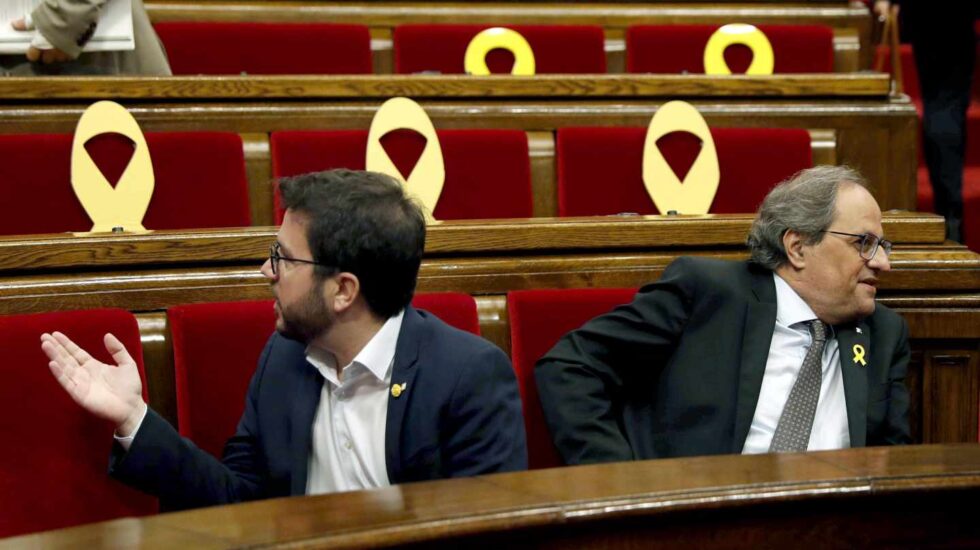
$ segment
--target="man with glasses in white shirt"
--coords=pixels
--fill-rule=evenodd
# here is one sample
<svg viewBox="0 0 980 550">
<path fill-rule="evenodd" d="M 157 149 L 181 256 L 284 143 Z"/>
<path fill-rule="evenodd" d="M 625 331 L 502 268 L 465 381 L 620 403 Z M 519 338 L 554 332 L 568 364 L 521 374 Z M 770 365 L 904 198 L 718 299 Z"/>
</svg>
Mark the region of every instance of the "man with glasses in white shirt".
<svg viewBox="0 0 980 550">
<path fill-rule="evenodd" d="M 747 263 L 690 257 L 673 261 L 659 281 L 641 289 L 633 301 L 593 320 L 563 337 L 538 364 L 535 373 L 548 424 L 557 447 L 568 464 L 730 453 L 798 452 L 911 442 L 905 381 L 909 356 L 907 325 L 901 317 L 875 301 L 880 273 L 890 270 L 891 241 L 884 240 L 881 211 L 859 174 L 846 167 L 822 166 L 802 171 L 772 190 L 761 206 L 747 239 L 752 258 Z"/>
<path fill-rule="evenodd" d="M 336 170 L 288 178 L 279 184 L 286 215 L 263 269 L 275 296 L 276 330 L 265 347 L 247 393 L 244 413 L 234 436 L 227 442 L 221 462 L 195 446 L 143 403 L 138 369 L 128 353 L 112 335 L 106 335 L 106 346 L 118 366 L 101 364 L 60 333 L 42 335 L 42 346 L 56 378 L 83 408 L 117 425 L 110 473 L 118 479 L 158 496 L 167 510 L 273 497 L 365 489 L 412 481 L 465 476 L 527 468 L 526 442 L 516 379 L 506 354 L 485 339 L 456 329 L 410 306 L 425 242 L 425 217 L 395 179 L 377 173 Z"/>
</svg>

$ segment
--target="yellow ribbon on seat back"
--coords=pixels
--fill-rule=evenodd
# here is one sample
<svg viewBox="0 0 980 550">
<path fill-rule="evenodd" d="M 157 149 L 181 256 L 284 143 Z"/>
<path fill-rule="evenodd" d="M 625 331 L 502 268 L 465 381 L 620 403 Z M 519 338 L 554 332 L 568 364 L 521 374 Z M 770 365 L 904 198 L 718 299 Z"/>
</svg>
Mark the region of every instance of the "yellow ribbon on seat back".
<svg viewBox="0 0 980 550">
<path fill-rule="evenodd" d="M 714 32 L 708 41 L 703 54 L 703 61 L 706 75 L 728 75 L 732 74 L 724 58 L 724 52 L 727 47 L 734 44 L 741 44 L 750 48 L 753 54 L 752 61 L 745 74 L 750 75 L 772 75 L 774 68 L 774 53 L 770 42 L 763 32 L 753 25 L 736 23 L 724 25 Z"/>
<path fill-rule="evenodd" d="M 529 43 L 521 34 L 514 30 L 500 27 L 496 27 L 482 30 L 470 41 L 464 56 L 464 69 L 467 74 L 478 76 L 491 75 L 490 70 L 486 62 L 486 57 L 491 50 L 499 48 L 510 51 L 514 56 L 515 60 L 511 74 L 526 76 L 534 75 L 536 70 L 534 55 Z"/>
<path fill-rule="evenodd" d="M 421 203 L 428 221 L 434 221 L 433 214 L 444 186 L 445 178 L 445 169 L 442 151 L 434 126 L 423 108 L 411 99 L 403 97 L 396 97 L 388 100 L 380 107 L 373 118 L 369 132 L 365 164 L 367 170 L 386 174 L 400 181 L 404 186 L 407 193 L 417 198 Z M 416 164 L 407 179 L 402 175 L 381 144 L 381 138 L 388 133 L 400 129 L 408 129 L 420 133 L 426 140 L 426 145 Z"/>
<path fill-rule="evenodd" d="M 71 157 L 71 184 L 84 209 L 93 222 L 92 232 L 107 232 L 121 226 L 125 231 L 146 231 L 142 223 L 154 191 L 154 176 L 151 158 L 144 136 L 137 122 L 125 108 L 113 101 L 99 101 L 88 107 L 79 120 L 74 136 Z M 118 133 L 131 139 L 135 145 L 133 154 L 114 189 L 85 149 L 85 145 L 91 138 L 105 133 Z"/>
<path fill-rule="evenodd" d="M 670 101 L 659 108 L 651 119 L 645 139 L 642 169 L 643 180 L 646 190 L 661 214 L 666 214 L 672 210 L 682 214 L 707 214 L 716 194 L 720 179 L 720 170 L 714 142 L 707 124 L 695 107 L 683 101 Z M 684 131 L 692 133 L 702 141 L 701 150 L 682 182 L 667 162 L 656 143 L 661 137 L 675 131 Z"/>
</svg>

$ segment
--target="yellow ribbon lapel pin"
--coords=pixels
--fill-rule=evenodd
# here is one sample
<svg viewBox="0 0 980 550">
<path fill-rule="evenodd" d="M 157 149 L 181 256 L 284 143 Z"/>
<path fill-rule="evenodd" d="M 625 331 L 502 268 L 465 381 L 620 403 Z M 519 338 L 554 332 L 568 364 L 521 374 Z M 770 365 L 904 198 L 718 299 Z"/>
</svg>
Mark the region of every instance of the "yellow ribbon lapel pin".
<svg viewBox="0 0 980 550">
<path fill-rule="evenodd" d="M 855 344 L 852 349 L 854 355 L 853 358 L 853 362 L 856 364 L 860 363 L 863 367 L 867 365 L 865 358 L 866 351 L 864 347 L 859 344 Z"/>
<path fill-rule="evenodd" d="M 399 384 L 393 384 L 391 388 L 391 393 L 392 397 L 397 398 L 406 390 L 407 383 L 403 383 Z"/>
</svg>

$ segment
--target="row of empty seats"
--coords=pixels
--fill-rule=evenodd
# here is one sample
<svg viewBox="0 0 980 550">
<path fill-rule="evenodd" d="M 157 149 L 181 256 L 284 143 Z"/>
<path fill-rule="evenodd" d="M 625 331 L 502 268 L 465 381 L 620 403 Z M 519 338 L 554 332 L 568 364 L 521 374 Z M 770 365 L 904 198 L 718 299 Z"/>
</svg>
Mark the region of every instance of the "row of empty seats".
<svg viewBox="0 0 980 550">
<path fill-rule="evenodd" d="M 167 51 L 174 75 L 269 74 L 369 74 L 373 72 L 370 33 L 367 26 L 351 25 L 279 23 L 161 22 L 154 25 Z M 710 37 L 719 25 L 636 25 L 626 30 L 626 69 L 632 73 L 704 73 L 703 53 Z M 466 48 L 476 34 L 493 25 L 400 25 L 393 32 L 394 72 L 401 74 L 426 73 L 463 74 Z M 547 26 L 505 25 L 524 36 L 534 53 L 537 73 L 590 74 L 607 72 L 604 31 L 600 26 Z M 825 73 L 834 71 L 833 28 L 816 25 L 759 25 L 759 29 L 768 37 L 775 55 L 774 73 Z M 753 58 L 748 46 L 734 45 L 724 53 L 732 72 L 745 72 Z M 502 50 L 492 50 L 488 56 L 488 65 L 492 73 L 510 73 L 514 56 Z"/>
<path fill-rule="evenodd" d="M 65 393 L 51 375 L 37 341 L 41 333 L 62 330 L 101 361 L 112 363 L 101 341 L 105 332 L 113 332 L 131 351 L 144 381 L 144 399 L 148 396 L 137 319 L 130 313 L 116 308 L 0 317 L 0 345 L 8 353 L 0 394 L 0 439 L 16 443 L 18 451 L 5 453 L 0 458 L 0 537 L 126 516 L 152 514 L 158 509 L 155 500 L 107 478 L 106 467 L 114 427 L 83 412 Z M 243 408 L 247 386 L 265 342 L 274 329 L 274 315 L 271 301 L 196 304 L 172 307 L 167 313 L 173 348 L 179 431 L 205 450 L 220 458 L 224 442 L 233 434 Z M 514 364 L 524 405 L 532 469 L 560 465 L 545 427 L 534 384 L 533 364 L 562 334 L 594 316 L 631 299 L 634 289 L 519 291 L 508 294 Z M 433 313 L 453 326 L 479 335 L 480 329 L 475 300 L 465 293 L 418 294 L 412 304 Z"/>
<path fill-rule="evenodd" d="M 155 192 L 143 224 L 148 229 L 180 229 L 247 226 L 251 224 L 242 141 L 238 134 L 217 132 L 149 132 L 145 134 L 154 167 Z M 520 218 L 532 216 L 532 194 L 527 134 L 517 130 L 438 130 L 446 171 L 445 187 L 434 213 L 437 219 Z M 562 128 L 557 131 L 558 214 L 562 216 L 658 213 L 644 186 L 641 172 L 646 128 Z M 4 215 L 0 219 L 0 234 L 22 234 L 86 231 L 92 226 L 70 185 L 72 135 L 0 135 L 0 156 L 18 161 L 0 164 L 0 188 L 6 197 Z M 751 213 L 772 186 L 800 169 L 812 166 L 811 136 L 805 129 L 711 129 L 722 177 L 712 213 Z M 368 134 L 366 130 L 272 132 L 270 139 L 272 174 L 275 178 L 334 168 L 364 169 Z M 111 184 L 119 181 L 133 153 L 133 142 L 119 134 L 103 134 L 90 140 L 84 147 Z M 695 135 L 676 131 L 661 138 L 657 145 L 681 180 L 700 153 L 701 142 Z M 399 130 L 382 137 L 382 145 L 402 173 L 408 175 L 426 145 L 422 134 Z M 22 207 L 43 201 L 44 209 Z M 276 204 L 274 220 L 281 221 L 281 212 Z"/>
</svg>

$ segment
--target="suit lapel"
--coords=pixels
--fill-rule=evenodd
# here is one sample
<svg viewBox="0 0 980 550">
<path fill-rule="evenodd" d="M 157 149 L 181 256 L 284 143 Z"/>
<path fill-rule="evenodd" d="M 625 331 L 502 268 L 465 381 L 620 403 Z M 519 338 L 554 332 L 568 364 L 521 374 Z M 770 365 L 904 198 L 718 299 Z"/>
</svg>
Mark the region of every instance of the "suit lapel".
<svg viewBox="0 0 980 550">
<path fill-rule="evenodd" d="M 776 295 L 772 272 L 751 266 L 752 272 L 752 290 L 755 300 L 750 297 L 743 322 L 742 353 L 740 360 L 738 388 L 736 397 L 735 424 L 731 450 L 735 453 L 741 453 L 754 415 L 768 358 L 776 317 Z"/>
<path fill-rule="evenodd" d="M 291 495 L 305 495 L 311 451 L 314 416 L 320 400 L 323 378 L 316 369 L 305 361 L 298 368 L 303 369 L 295 395 L 291 396 L 293 400 L 291 419 L 292 419 L 291 450 Z"/>
<path fill-rule="evenodd" d="M 418 390 L 414 384 L 419 354 L 425 334 L 425 320 L 409 305 L 405 310 L 396 346 L 391 385 L 404 385 L 401 392 L 389 392 L 385 435 L 386 467 L 390 483 L 397 483 L 401 472 L 401 434 L 409 402 Z"/>
<path fill-rule="evenodd" d="M 870 335 L 868 326 L 862 322 L 855 325 L 847 325 L 836 327 L 839 350 L 838 352 L 844 388 L 851 447 L 864 447 L 866 442 L 868 392 L 867 381 L 867 365 L 871 363 Z"/>
</svg>

